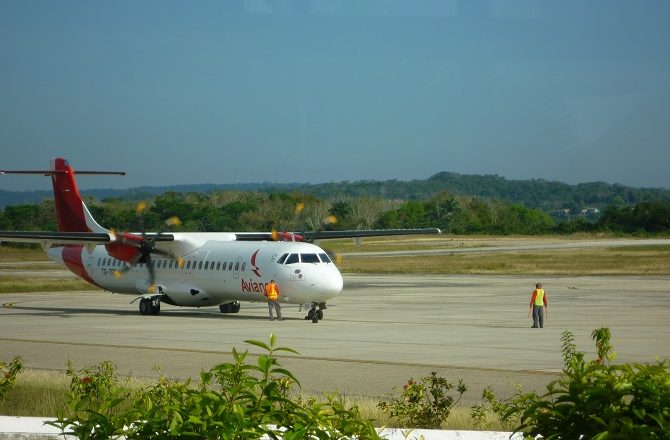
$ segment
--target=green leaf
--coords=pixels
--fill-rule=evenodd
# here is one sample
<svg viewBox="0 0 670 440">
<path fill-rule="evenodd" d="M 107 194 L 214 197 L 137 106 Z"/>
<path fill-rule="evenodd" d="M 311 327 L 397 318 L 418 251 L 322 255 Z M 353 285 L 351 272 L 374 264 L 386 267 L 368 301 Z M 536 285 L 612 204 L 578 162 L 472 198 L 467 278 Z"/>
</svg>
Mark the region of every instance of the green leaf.
<svg viewBox="0 0 670 440">
<path fill-rule="evenodd" d="M 271 346 L 269 346 L 263 342 L 255 340 L 245 340 L 244 342 L 248 344 L 256 346 L 264 349 L 269 352 L 272 351 L 270 347 Z"/>
</svg>

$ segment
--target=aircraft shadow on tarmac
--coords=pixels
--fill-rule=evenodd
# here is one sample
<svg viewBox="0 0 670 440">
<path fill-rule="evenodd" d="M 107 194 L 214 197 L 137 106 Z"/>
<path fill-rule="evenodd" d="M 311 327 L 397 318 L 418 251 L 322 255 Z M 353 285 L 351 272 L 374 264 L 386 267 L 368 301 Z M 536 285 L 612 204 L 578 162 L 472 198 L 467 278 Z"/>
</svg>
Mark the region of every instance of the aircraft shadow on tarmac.
<svg viewBox="0 0 670 440">
<path fill-rule="evenodd" d="M 210 310 L 176 309 L 165 309 L 157 316 L 141 316 L 137 310 L 104 309 L 90 308 L 76 308 L 28 306 L 9 305 L 5 304 L 0 307 L 0 311 L 4 311 L 1 315 L 8 317 L 19 315 L 27 316 L 39 313 L 46 315 L 67 318 L 78 315 L 92 314 L 97 315 L 122 316 L 136 316 L 142 319 L 153 319 L 180 317 L 188 318 L 237 320 L 260 321 L 268 321 L 268 316 L 259 316 L 239 314 L 226 314 L 220 313 L 215 307 Z M 285 320 L 295 320 L 299 318 L 284 317 Z"/>
</svg>

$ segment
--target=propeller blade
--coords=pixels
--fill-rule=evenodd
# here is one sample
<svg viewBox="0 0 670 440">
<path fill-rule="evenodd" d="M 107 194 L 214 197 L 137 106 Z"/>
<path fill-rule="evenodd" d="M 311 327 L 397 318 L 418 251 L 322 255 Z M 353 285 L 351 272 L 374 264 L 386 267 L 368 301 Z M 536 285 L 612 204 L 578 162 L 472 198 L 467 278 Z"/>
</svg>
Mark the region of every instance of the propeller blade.
<svg viewBox="0 0 670 440">
<path fill-rule="evenodd" d="M 156 248 L 151 253 L 167 257 L 177 262 L 177 264 L 179 268 L 183 268 L 185 264 L 185 260 L 182 258 L 177 256 L 173 253 L 172 252 Z"/>
<path fill-rule="evenodd" d="M 144 201 L 139 201 L 136 207 L 136 215 L 139 215 L 137 216 L 143 215 L 146 210 L 147 206 L 147 203 Z"/>
<path fill-rule="evenodd" d="M 127 272 L 131 270 L 139 261 L 142 257 L 142 255 L 139 251 L 131 260 L 132 261 L 128 262 L 126 266 L 119 270 L 115 270 L 113 274 L 116 278 L 120 278 L 121 277 Z"/>
<path fill-rule="evenodd" d="M 147 265 L 149 276 L 150 286 L 154 286 L 155 284 L 155 270 L 151 256 L 151 252 L 145 256 L 144 260 Z"/>
<path fill-rule="evenodd" d="M 142 237 L 146 239 L 146 230 L 145 226 L 144 215 L 147 209 L 148 204 L 144 201 L 141 201 L 137 204 L 136 209 L 136 214 L 139 218 L 140 230 Z"/>
<path fill-rule="evenodd" d="M 171 226 L 178 226 L 182 224 L 181 220 L 176 216 L 175 216 L 168 218 L 165 222 L 165 223 L 168 227 Z"/>
<path fill-rule="evenodd" d="M 164 222 L 167 227 L 181 225 L 181 221 L 180 220 L 177 216 L 173 216 L 168 219 Z M 150 240 L 155 243 L 155 242 L 157 238 L 165 233 L 165 229 L 161 229 L 157 234 L 153 236 Z"/>
</svg>

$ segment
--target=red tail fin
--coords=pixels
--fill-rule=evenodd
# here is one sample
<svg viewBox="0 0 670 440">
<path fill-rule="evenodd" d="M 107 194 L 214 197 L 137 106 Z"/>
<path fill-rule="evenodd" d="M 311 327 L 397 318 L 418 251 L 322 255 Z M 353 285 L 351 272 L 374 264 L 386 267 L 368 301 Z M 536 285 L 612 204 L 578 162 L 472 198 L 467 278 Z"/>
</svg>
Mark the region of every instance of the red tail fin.
<svg viewBox="0 0 670 440">
<path fill-rule="evenodd" d="M 52 181 L 58 226 L 59 231 L 70 232 L 86 232 L 92 230 L 87 226 L 84 212 L 84 205 L 79 192 L 74 176 L 74 171 L 67 161 L 62 158 L 54 158 L 52 164 Z"/>
<path fill-rule="evenodd" d="M 37 174 L 50 175 L 52 179 L 58 226 L 59 231 L 66 232 L 108 232 L 96 223 L 81 198 L 74 176 L 76 174 L 82 174 L 125 175 L 125 172 L 107 171 L 74 171 L 67 161 L 62 158 L 55 158 L 52 162 L 51 170 L 44 171 L 36 170 L 19 171 L 13 170 L 0 170 L 0 174 Z"/>
</svg>

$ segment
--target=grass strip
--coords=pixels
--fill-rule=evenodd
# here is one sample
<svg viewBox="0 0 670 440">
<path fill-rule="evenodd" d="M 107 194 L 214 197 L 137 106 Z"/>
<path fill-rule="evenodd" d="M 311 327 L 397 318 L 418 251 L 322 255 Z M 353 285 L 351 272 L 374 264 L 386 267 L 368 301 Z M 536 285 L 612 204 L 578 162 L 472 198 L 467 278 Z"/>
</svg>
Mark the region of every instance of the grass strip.
<svg viewBox="0 0 670 440">
<path fill-rule="evenodd" d="M 385 274 L 402 273 L 511 275 L 532 275 L 536 274 L 585 276 L 592 275 L 670 275 L 670 246 L 642 246 L 642 247 L 614 248 L 565 249 L 542 251 L 495 252 L 487 253 L 422 256 L 396 256 L 382 257 L 348 256 L 339 263 L 340 271 L 348 273 L 380 273 Z"/>
<path fill-rule="evenodd" d="M 49 292 L 74 291 L 80 291 L 97 290 L 98 288 L 78 278 L 33 278 L 17 276 L 0 276 L 0 294 L 5 293 Z"/>
</svg>

